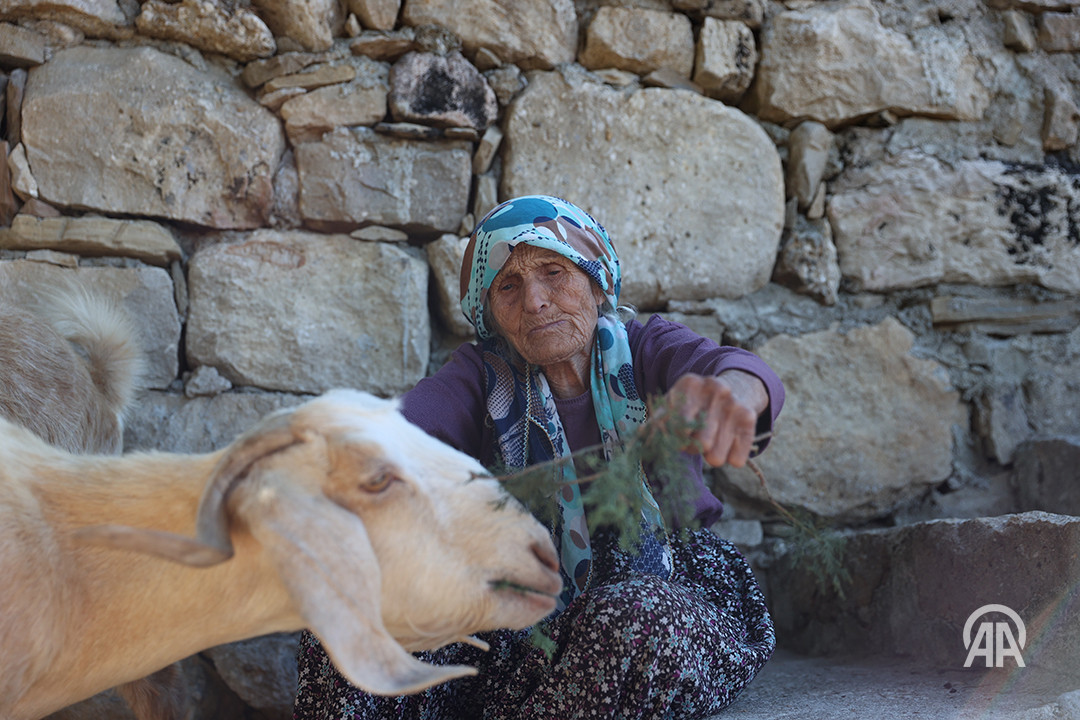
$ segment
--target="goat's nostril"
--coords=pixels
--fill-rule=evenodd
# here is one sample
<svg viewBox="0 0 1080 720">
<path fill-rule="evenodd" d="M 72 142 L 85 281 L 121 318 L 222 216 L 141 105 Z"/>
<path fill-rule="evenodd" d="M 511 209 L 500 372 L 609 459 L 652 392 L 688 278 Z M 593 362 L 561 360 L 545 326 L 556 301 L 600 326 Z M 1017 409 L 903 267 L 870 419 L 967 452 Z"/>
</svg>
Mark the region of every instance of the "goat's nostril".
<svg viewBox="0 0 1080 720">
<path fill-rule="evenodd" d="M 559 560 L 550 543 L 544 543 L 534 542 L 531 546 L 534 554 L 540 561 L 545 566 L 554 572 L 558 572 L 559 568 Z"/>
</svg>

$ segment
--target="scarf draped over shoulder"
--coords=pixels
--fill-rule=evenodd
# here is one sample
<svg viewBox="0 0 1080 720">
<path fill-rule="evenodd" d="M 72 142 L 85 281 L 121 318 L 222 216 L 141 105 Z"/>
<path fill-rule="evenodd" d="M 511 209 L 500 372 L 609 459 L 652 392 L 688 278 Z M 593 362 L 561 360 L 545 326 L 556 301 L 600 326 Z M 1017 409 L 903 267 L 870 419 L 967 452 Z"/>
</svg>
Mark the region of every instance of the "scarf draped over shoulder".
<svg viewBox="0 0 1080 720">
<path fill-rule="evenodd" d="M 572 261 L 602 290 L 606 301 L 599 309 L 590 362 L 590 391 L 606 458 L 634 434 L 647 417 L 646 401 L 638 395 L 627 331 L 617 312 L 621 273 L 618 257 L 605 229 L 586 212 L 567 201 L 550 196 L 534 195 L 515 198 L 498 205 L 479 222 L 466 248 L 461 271 L 461 309 L 476 329 L 483 351 L 486 405 L 495 432 L 498 459 L 511 471 L 571 454 L 550 388 L 540 368 L 526 364 L 485 324 L 484 315 L 490 286 L 516 246 L 521 243 L 553 251 Z M 589 586 L 593 557 L 580 486 L 568 482 L 576 478 L 572 461 L 558 465 L 562 483 L 554 537 L 559 549 L 565 588 L 557 606 L 561 610 Z M 663 535 L 663 520 L 643 472 L 639 473 L 645 531 L 632 564 L 642 573 L 670 575 L 670 553 Z"/>
</svg>

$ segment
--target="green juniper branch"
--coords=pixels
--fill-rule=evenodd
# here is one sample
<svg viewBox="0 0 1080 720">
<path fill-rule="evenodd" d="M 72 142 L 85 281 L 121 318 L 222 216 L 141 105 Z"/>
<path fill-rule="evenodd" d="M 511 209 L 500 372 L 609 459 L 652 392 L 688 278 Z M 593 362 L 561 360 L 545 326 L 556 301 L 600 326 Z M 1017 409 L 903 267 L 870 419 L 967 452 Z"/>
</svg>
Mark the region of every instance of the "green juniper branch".
<svg viewBox="0 0 1080 720">
<path fill-rule="evenodd" d="M 847 541 L 846 537 L 831 529 L 823 529 L 811 520 L 804 520 L 799 518 L 781 504 L 772 496 L 764 475 L 760 468 L 751 460 L 747 465 L 756 475 L 769 502 L 784 518 L 787 523 L 795 532 L 791 542 L 791 561 L 794 566 L 801 566 L 813 576 L 820 590 L 824 591 L 830 587 L 842 601 L 846 597 L 844 587 L 851 582 L 850 570 L 842 563 Z"/>
<path fill-rule="evenodd" d="M 657 413 L 650 421 L 642 425 L 628 442 L 614 450 L 610 459 L 604 459 L 601 446 L 592 446 L 563 457 L 540 463 L 515 472 L 498 476 L 510 494 L 522 502 L 538 519 L 550 525 L 556 520 L 558 493 L 563 486 L 571 484 L 582 486 L 582 500 L 590 533 L 606 526 L 614 531 L 623 550 L 631 550 L 640 540 L 643 497 L 640 491 L 640 470 L 647 467 L 652 481 L 650 487 L 661 509 L 665 526 L 692 526 L 694 491 L 693 479 L 687 475 L 681 453 L 693 447 L 692 435 L 702 426 L 701 420 L 687 420 L 675 413 Z M 566 463 L 574 463 L 580 474 L 576 480 L 563 480 L 559 471 Z"/>
<path fill-rule="evenodd" d="M 677 413 L 660 411 L 638 429 L 632 438 L 605 460 L 602 446 L 594 446 L 514 472 L 493 472 L 509 493 L 520 501 L 541 521 L 553 527 L 557 518 L 559 490 L 567 484 L 582 485 L 582 499 L 590 532 L 606 526 L 614 531 L 624 552 L 638 547 L 642 528 L 642 501 L 639 470 L 646 467 L 653 482 L 650 486 L 661 509 L 665 526 L 692 529 L 696 489 L 686 470 L 682 453 L 701 450 L 691 438 L 703 425 L 702 419 L 687 420 Z M 841 562 L 846 538 L 834 532 L 823 531 L 798 517 L 773 498 L 764 475 L 751 459 L 747 465 L 757 476 L 771 505 L 795 531 L 794 551 L 797 560 L 814 575 L 819 584 L 829 582 L 840 597 L 851 576 Z M 534 627 L 530 637 L 533 643 L 551 657 L 554 645 L 541 622 Z M 565 463 L 574 463 L 579 475 L 575 480 L 563 480 L 560 469 Z M 753 438 L 753 453 L 771 435 L 767 433 Z"/>
</svg>

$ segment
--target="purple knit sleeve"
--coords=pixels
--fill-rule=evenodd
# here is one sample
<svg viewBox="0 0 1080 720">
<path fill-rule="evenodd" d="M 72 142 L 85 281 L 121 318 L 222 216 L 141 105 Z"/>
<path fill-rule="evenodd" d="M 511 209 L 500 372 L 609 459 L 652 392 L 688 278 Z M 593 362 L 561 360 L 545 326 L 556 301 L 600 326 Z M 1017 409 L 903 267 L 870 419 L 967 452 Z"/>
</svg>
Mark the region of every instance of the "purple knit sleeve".
<svg viewBox="0 0 1080 720">
<path fill-rule="evenodd" d="M 401 397 L 401 411 L 405 418 L 430 434 L 455 448 L 484 462 L 488 462 L 484 446 L 484 422 L 486 407 L 483 395 L 483 366 L 480 350 L 475 344 L 465 343 L 453 352 L 450 359 L 433 375 L 422 379 Z"/>
<path fill-rule="evenodd" d="M 784 388 L 779 378 L 760 357 L 740 348 L 720 345 L 714 341 L 699 335 L 682 324 L 653 314 L 644 326 L 635 320 L 628 323 L 628 332 L 634 357 L 635 375 L 639 391 L 646 397 L 664 394 L 681 377 L 688 373 L 714 376 L 731 369 L 742 370 L 758 377 L 765 385 L 770 401 L 758 424 L 759 433 L 771 430 L 784 402 Z"/>
<path fill-rule="evenodd" d="M 627 324 L 630 345 L 634 355 L 635 377 L 639 393 L 646 398 L 662 395 L 682 376 L 688 373 L 715 375 L 730 369 L 746 371 L 761 379 L 769 395 L 769 406 L 759 419 L 756 433 L 770 432 L 784 402 L 784 388 L 779 378 L 763 360 L 748 351 L 739 348 L 724 346 L 697 334 L 684 325 L 653 315 L 644 326 L 635 320 Z M 687 468 L 693 475 L 697 490 L 694 518 L 707 527 L 720 519 L 724 506 L 705 484 L 703 461 L 700 455 L 687 455 Z M 763 450 L 768 441 L 764 440 L 758 447 Z"/>
<path fill-rule="evenodd" d="M 627 327 L 634 358 L 635 376 L 639 392 L 646 398 L 665 393 L 678 378 L 689 372 L 713 376 L 729 369 L 745 370 L 764 381 L 770 399 L 769 407 L 759 420 L 758 432 L 769 431 L 783 404 L 785 390 L 776 374 L 757 356 L 740 348 L 724 347 L 698 335 L 682 324 L 665 320 L 654 314 L 645 325 L 632 320 Z M 486 405 L 483 395 L 483 364 L 480 350 L 475 344 L 467 343 L 455 350 L 448 362 L 433 375 L 421 380 L 401 398 L 403 415 L 411 422 L 435 437 L 487 464 L 491 463 L 493 456 L 492 439 L 485 423 Z M 704 484 L 701 456 L 688 457 L 688 467 L 694 475 L 698 491 L 694 517 L 708 526 L 720 518 L 723 506 Z"/>
</svg>

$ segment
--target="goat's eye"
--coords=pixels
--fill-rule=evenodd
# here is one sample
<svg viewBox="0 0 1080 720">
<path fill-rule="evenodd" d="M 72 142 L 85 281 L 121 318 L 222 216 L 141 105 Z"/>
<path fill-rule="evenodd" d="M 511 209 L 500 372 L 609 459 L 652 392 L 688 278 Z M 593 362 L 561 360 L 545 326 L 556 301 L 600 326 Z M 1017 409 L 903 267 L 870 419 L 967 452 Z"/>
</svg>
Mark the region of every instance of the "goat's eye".
<svg viewBox="0 0 1080 720">
<path fill-rule="evenodd" d="M 398 480 L 397 476 L 390 472 L 383 472 L 360 484 L 360 489 L 366 492 L 373 494 L 381 493 L 388 489 L 394 482 Z"/>
</svg>

